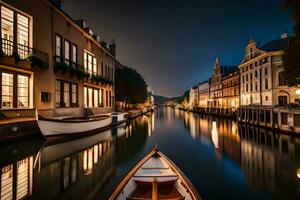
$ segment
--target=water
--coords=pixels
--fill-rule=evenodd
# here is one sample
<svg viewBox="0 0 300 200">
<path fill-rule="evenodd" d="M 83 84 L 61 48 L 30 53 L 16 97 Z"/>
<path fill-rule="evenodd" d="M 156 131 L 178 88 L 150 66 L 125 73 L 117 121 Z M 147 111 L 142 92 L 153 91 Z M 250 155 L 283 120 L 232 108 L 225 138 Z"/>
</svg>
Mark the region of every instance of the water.
<svg viewBox="0 0 300 200">
<path fill-rule="evenodd" d="M 272 131 L 253 127 L 239 126 L 236 122 L 226 119 L 213 119 L 209 117 L 163 107 L 159 111 L 136 119 L 126 126 L 116 128 L 93 136 L 71 141 L 57 141 L 48 143 L 38 140 L 25 141 L 0 147 L 1 187 L 0 193 L 1 199 L 18 199 L 22 198 L 39 199 L 107 199 L 114 189 L 123 178 L 134 166 L 140 160 L 157 144 L 159 149 L 171 159 L 186 175 L 198 190 L 204 200 L 220 199 L 300 199 L 300 138 L 274 133 Z"/>
</svg>

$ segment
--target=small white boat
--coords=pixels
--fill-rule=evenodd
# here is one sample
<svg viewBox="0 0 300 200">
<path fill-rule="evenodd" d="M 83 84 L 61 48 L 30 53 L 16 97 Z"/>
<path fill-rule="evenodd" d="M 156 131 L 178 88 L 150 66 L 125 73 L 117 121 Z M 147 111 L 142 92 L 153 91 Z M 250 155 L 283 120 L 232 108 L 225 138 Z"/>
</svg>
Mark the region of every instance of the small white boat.
<svg viewBox="0 0 300 200">
<path fill-rule="evenodd" d="M 122 125 L 120 124 L 126 123 L 126 122 L 128 119 L 129 113 L 123 112 L 125 113 L 119 112 L 113 112 L 112 114 L 111 112 L 112 122 L 112 126 L 113 126 Z"/>
<path fill-rule="evenodd" d="M 201 199 L 198 193 L 194 187 L 188 179 L 173 162 L 155 148 L 151 152 L 132 169 L 116 189 L 111 196 L 109 200 L 177 200 L 199 200 Z"/>
<path fill-rule="evenodd" d="M 110 127 L 112 123 L 112 119 L 111 116 L 107 115 L 102 115 L 100 116 L 88 118 L 79 117 L 57 118 L 48 118 L 40 116 L 39 116 L 37 121 L 40 129 L 42 133 L 45 137 L 59 136 L 64 135 L 68 136 L 78 134 L 87 134 L 90 132 L 94 132 L 104 130 Z"/>
</svg>

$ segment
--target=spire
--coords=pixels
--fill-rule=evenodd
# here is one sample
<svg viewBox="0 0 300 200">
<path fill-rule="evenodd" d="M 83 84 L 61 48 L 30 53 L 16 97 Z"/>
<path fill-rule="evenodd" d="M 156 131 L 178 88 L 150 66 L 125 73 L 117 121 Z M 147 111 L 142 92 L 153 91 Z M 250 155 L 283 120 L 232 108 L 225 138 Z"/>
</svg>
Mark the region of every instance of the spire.
<svg viewBox="0 0 300 200">
<path fill-rule="evenodd" d="M 215 68 L 220 65 L 220 61 L 219 57 L 216 57 L 215 64 Z"/>
<path fill-rule="evenodd" d="M 252 43 L 256 43 L 255 42 L 252 35 L 251 34 L 248 42 L 248 44 Z"/>
</svg>

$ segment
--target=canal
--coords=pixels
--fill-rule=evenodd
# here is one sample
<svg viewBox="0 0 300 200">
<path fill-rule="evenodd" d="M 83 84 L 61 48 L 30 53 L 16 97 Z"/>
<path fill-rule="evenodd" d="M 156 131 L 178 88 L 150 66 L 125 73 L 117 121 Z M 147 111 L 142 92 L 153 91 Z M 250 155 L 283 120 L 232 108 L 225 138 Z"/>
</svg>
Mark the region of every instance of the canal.
<svg viewBox="0 0 300 200">
<path fill-rule="evenodd" d="M 88 137 L 70 141 L 54 141 L 46 143 L 38 139 L 0 146 L 0 152 L 1 182 L 0 199 L 20 199 L 24 198 L 35 199 L 107 199 L 121 180 L 134 166 L 140 160 L 157 144 L 159 149 L 169 157 L 190 179 L 204 200 L 225 199 L 300 199 L 300 138 L 274 133 L 270 130 L 254 127 L 242 126 L 228 119 L 214 119 L 210 117 L 168 108 L 161 108 L 155 112 L 138 118 L 125 125 Z"/>
</svg>

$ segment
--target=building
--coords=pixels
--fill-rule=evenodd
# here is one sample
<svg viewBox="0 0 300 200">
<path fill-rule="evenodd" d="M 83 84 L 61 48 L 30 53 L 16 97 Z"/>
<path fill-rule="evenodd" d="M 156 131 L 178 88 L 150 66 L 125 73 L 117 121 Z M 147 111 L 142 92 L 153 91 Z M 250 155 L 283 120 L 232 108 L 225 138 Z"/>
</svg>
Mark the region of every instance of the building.
<svg viewBox="0 0 300 200">
<path fill-rule="evenodd" d="M 297 107 L 290 109 L 291 105 L 299 102 L 300 96 L 296 94 L 297 87 L 288 87 L 284 79 L 283 72 L 284 68 L 282 60 L 283 51 L 284 47 L 288 45 L 289 39 L 286 34 L 283 34 L 281 38 L 276 40 L 271 41 L 262 46 L 258 46 L 256 42 L 251 38 L 248 43 L 245 49 L 245 55 L 243 61 L 239 66 L 240 76 L 240 88 L 241 92 L 240 101 L 241 106 L 239 110 L 239 121 L 259 125 L 278 128 L 282 130 L 294 130 L 299 131 L 300 125 L 299 121 L 300 111 Z"/>
<path fill-rule="evenodd" d="M 214 67 L 214 72 L 209 82 L 209 108 L 210 112 L 218 114 L 220 114 L 223 112 L 223 108 L 226 108 L 224 107 L 222 97 L 223 99 L 223 86 L 222 84 L 223 78 L 236 71 L 237 67 L 235 66 L 222 66 L 218 57 L 216 59 Z"/>
<path fill-rule="evenodd" d="M 209 81 L 205 81 L 203 82 L 198 84 L 198 95 L 199 93 L 198 100 L 199 98 L 198 102 L 199 102 L 198 106 L 202 112 L 207 112 L 209 97 Z"/>
<path fill-rule="evenodd" d="M 1 113 L 6 118 L 26 117 L 33 116 L 36 108 L 39 114 L 53 116 L 64 116 L 85 115 L 88 107 L 91 114 L 105 113 L 113 111 L 114 105 L 114 68 L 116 47 L 114 43 L 110 44 L 103 41 L 87 24 L 86 20 L 73 20 L 63 9 L 63 1 L 39 0 L 29 0 L 25 1 L 17 0 L 6 0 L 0 2 L 1 10 L 1 36 L 0 44 L 2 48 L 0 53 Z"/>
<path fill-rule="evenodd" d="M 198 105 L 198 85 L 197 85 L 195 86 L 194 86 L 190 88 L 189 99 L 190 103 L 189 101 L 189 106 L 192 108 L 196 108 Z"/>
<path fill-rule="evenodd" d="M 231 115 L 236 112 L 238 107 L 239 107 L 240 92 L 240 78 L 239 71 L 237 70 L 233 72 L 222 78 L 222 107 L 225 109 L 226 115 Z"/>
</svg>

